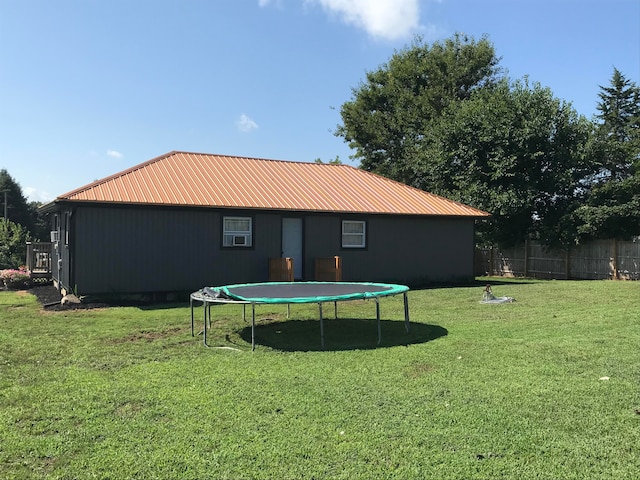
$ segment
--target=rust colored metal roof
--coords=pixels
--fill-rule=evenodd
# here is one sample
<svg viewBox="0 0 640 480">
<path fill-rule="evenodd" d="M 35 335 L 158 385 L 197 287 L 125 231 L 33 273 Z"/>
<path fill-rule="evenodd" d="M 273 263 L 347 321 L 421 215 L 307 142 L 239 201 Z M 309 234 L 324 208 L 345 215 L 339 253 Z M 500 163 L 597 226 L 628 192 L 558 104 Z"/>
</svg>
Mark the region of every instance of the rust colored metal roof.
<svg viewBox="0 0 640 480">
<path fill-rule="evenodd" d="M 56 201 L 88 202 L 259 209 L 378 214 L 432 215 L 479 217 L 489 216 L 486 212 L 405 185 L 348 165 L 321 164 L 182 152 L 172 152 L 59 196 Z"/>
</svg>

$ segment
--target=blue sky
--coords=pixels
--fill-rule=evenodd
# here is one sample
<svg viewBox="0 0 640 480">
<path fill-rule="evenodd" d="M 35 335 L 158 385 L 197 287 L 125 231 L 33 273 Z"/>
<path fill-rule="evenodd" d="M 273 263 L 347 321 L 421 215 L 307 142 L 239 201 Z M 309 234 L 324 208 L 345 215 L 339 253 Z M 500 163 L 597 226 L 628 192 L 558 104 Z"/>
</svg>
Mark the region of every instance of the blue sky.
<svg viewBox="0 0 640 480">
<path fill-rule="evenodd" d="M 614 66 L 633 82 L 640 83 L 640 0 L 103 0 L 0 0 L 0 165 L 19 183 L 28 199 L 46 202 L 71 190 L 173 150 L 303 161 L 340 159 L 347 164 L 352 151 L 332 132 L 340 122 L 339 110 L 368 72 L 377 68 L 420 33 L 429 44 L 461 32 L 477 38 L 487 34 L 511 79 L 528 77 L 551 89 L 556 97 L 571 102 L 578 113 L 590 118 L 595 114 L 599 85 L 608 86 Z"/>
</svg>

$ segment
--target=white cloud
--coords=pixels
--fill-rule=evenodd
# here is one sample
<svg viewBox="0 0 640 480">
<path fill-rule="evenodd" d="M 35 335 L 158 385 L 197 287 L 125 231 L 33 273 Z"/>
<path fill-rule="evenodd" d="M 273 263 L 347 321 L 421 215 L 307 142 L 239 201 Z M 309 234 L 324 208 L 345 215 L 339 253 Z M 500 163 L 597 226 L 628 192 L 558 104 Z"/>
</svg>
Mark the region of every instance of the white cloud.
<svg viewBox="0 0 640 480">
<path fill-rule="evenodd" d="M 273 5 L 278 8 L 283 8 L 283 0 L 258 0 L 258 5 L 261 7 L 268 7 L 269 5 Z"/>
<path fill-rule="evenodd" d="M 37 201 L 45 203 L 51 201 L 52 197 L 48 192 L 44 191 L 40 191 L 33 187 L 27 187 L 23 189 L 23 192 L 29 201 Z"/>
<path fill-rule="evenodd" d="M 109 149 L 108 151 L 107 149 L 107 155 L 110 157 L 118 159 L 123 158 L 123 154 L 120 152 L 113 150 Z"/>
<path fill-rule="evenodd" d="M 364 30 L 373 37 L 390 40 L 404 39 L 420 29 L 419 21 L 420 17 L 419 0 L 305 0 L 309 3 L 320 4 L 324 10 L 336 15 L 344 22 L 349 25 L 353 25 Z M 260 3 L 268 3 L 268 0 L 260 0 Z"/>
<path fill-rule="evenodd" d="M 250 117 L 243 113 L 236 121 L 236 125 L 239 130 L 243 132 L 249 132 L 258 128 L 258 124 Z"/>
</svg>

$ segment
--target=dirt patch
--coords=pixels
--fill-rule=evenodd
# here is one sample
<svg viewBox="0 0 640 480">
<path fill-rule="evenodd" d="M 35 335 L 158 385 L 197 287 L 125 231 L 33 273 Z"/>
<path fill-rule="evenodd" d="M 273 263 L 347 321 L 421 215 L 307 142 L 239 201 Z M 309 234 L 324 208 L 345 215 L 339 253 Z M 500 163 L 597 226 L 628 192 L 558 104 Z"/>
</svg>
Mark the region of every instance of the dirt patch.
<svg viewBox="0 0 640 480">
<path fill-rule="evenodd" d="M 105 308 L 110 305 L 103 303 L 82 302 L 78 304 L 69 303 L 65 305 L 61 305 L 62 296 L 55 286 L 51 285 L 37 285 L 26 291 L 34 295 L 45 309 L 49 311 L 63 311 L 85 309 Z"/>
<path fill-rule="evenodd" d="M 155 340 L 172 336 L 177 332 L 181 332 L 182 328 L 176 327 L 168 330 L 160 331 L 143 331 L 132 334 L 122 338 L 116 339 L 111 342 L 113 344 L 118 344 L 122 343 L 142 341 L 151 342 Z"/>
<path fill-rule="evenodd" d="M 48 304 L 55 303 L 60 303 L 62 296 L 58 290 L 52 285 L 42 285 L 38 286 L 35 286 L 28 290 L 27 292 L 34 295 L 43 306 Z"/>
</svg>

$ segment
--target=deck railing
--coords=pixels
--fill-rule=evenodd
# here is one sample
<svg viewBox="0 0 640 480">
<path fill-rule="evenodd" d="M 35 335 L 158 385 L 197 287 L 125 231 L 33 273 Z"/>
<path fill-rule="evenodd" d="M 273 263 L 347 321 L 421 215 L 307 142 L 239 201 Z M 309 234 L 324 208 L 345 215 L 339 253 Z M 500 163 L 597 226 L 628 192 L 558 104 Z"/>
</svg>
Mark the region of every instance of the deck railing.
<svg viewBox="0 0 640 480">
<path fill-rule="evenodd" d="M 51 258 L 52 244 L 49 242 L 27 242 L 26 268 L 31 272 L 32 279 L 46 279 L 48 280 L 52 278 L 52 262 Z"/>
</svg>

